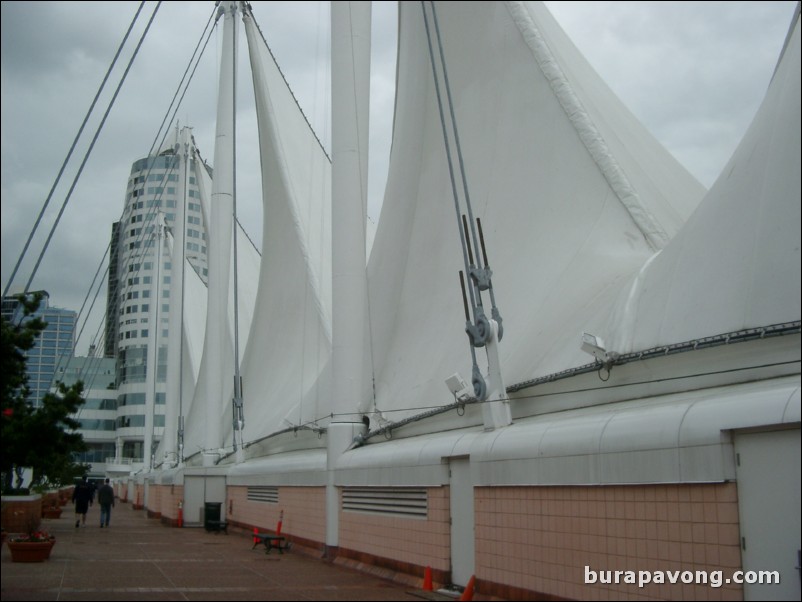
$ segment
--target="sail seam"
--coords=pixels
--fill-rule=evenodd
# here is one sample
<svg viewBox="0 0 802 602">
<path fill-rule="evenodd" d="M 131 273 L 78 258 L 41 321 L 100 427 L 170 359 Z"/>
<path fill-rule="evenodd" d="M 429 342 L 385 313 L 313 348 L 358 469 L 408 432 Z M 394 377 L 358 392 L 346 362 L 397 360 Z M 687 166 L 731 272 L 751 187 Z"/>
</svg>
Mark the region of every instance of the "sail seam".
<svg viewBox="0 0 802 602">
<path fill-rule="evenodd" d="M 513 20 L 547 80 L 554 94 L 577 133 L 581 141 L 599 168 L 603 176 L 653 249 L 658 250 L 665 246 L 669 239 L 668 235 L 642 203 L 639 195 L 632 185 L 577 95 L 540 32 L 534 21 L 522 2 L 507 1 L 505 3 Z"/>
</svg>

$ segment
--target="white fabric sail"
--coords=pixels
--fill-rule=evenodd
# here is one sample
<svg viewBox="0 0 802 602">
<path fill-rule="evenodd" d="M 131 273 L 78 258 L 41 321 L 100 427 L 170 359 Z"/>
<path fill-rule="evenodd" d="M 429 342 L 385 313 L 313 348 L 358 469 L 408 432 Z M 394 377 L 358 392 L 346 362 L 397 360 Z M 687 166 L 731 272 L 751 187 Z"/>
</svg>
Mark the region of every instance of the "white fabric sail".
<svg viewBox="0 0 802 602">
<path fill-rule="evenodd" d="M 797 17 L 763 102 L 739 146 L 700 206 L 674 240 L 627 286 L 606 330 L 605 340 L 618 352 L 627 352 L 754 328 L 759 328 L 800 320 L 800 303 L 800 171 L 802 142 L 800 138 L 800 26 Z"/>
<path fill-rule="evenodd" d="M 182 410 L 185 417 L 185 455 L 190 456 L 203 447 L 203 422 L 206 416 L 205 405 L 197 399 L 205 399 L 206 385 L 201 376 L 205 331 L 208 290 L 200 276 L 191 265 L 186 262 L 185 306 L 183 394 L 184 402 Z M 261 260 L 260 254 L 240 224 L 237 227 L 238 261 L 238 309 L 241 346 L 245 347 L 247 343 L 254 313 L 257 293 L 257 277 Z M 228 442 L 231 438 L 231 401 L 233 394 L 233 377 L 225 380 L 225 396 L 222 401 L 222 412 L 220 419 Z M 233 266 L 230 273 L 228 326 L 233 329 L 234 314 L 233 309 Z M 204 187 L 200 186 L 202 203 L 206 202 Z"/>
<path fill-rule="evenodd" d="M 303 115 L 251 16 L 246 13 L 244 19 L 254 81 L 260 142 L 264 215 L 262 257 L 251 335 L 242 360 L 243 393 L 245 408 L 245 441 L 252 440 L 292 426 L 305 425 L 328 414 L 328 397 L 330 383 L 327 368 L 331 353 L 331 170 L 330 161 Z"/>
<path fill-rule="evenodd" d="M 185 266 L 186 274 L 185 289 L 184 328 L 183 359 L 183 391 L 185 402 L 183 409 L 185 415 L 189 410 L 198 381 L 205 333 L 203 329 L 197 326 L 205 324 L 206 318 L 206 287 L 199 275 L 187 260 Z"/>
<path fill-rule="evenodd" d="M 182 414 L 185 419 L 185 437 L 184 456 L 191 456 L 203 448 L 204 424 L 206 413 L 205 403 L 193 403 L 198 399 L 205 400 L 207 383 L 201 378 L 201 365 L 205 343 L 208 289 L 201 275 L 187 262 L 185 266 L 185 286 L 183 366 L 183 395 Z M 242 226 L 237 224 L 238 259 L 238 307 L 240 340 L 243 347 L 247 344 L 255 303 L 258 271 L 261 258 L 259 253 Z M 209 223 L 213 178 L 202 164 L 203 160 L 196 150 L 194 159 L 199 168 L 195 170 L 204 222 Z M 233 393 L 233 379 L 228 377 L 225 381 L 225 390 L 220 419 L 230 432 L 231 400 Z M 229 261 L 229 283 L 226 289 L 229 297 L 228 329 L 234 332 L 233 271 L 233 255 Z"/>
<path fill-rule="evenodd" d="M 651 136 L 599 78 L 540 3 L 436 3 L 445 56 L 474 213 L 482 222 L 497 301 L 504 320 L 504 337 L 500 345 L 507 383 L 588 362 L 578 345 L 583 325 L 611 301 L 628 278 L 678 231 L 704 194 L 704 188 Z M 400 32 L 395 123 L 387 190 L 369 264 L 370 309 L 377 408 L 383 411 L 442 405 L 454 401 L 443 381 L 456 371 L 470 376 L 470 357 L 458 278 L 463 263 L 421 9 L 419 3 L 400 3 Z M 575 342 L 569 349 L 562 345 L 567 335 Z"/>
</svg>

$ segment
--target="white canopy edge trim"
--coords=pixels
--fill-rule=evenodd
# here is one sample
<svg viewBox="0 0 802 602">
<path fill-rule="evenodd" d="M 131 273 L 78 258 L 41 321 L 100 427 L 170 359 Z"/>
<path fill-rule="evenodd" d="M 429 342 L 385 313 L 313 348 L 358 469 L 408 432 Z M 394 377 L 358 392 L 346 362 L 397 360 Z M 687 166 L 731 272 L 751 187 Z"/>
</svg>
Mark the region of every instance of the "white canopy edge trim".
<svg viewBox="0 0 802 602">
<path fill-rule="evenodd" d="M 591 157 L 618 198 L 628 212 L 648 243 L 655 251 L 663 248 L 669 239 L 668 235 L 642 203 L 640 197 L 632 185 L 573 89 L 523 2 L 506 1 L 505 4 L 513 20 L 551 87 L 558 101 L 565 112 Z"/>
</svg>

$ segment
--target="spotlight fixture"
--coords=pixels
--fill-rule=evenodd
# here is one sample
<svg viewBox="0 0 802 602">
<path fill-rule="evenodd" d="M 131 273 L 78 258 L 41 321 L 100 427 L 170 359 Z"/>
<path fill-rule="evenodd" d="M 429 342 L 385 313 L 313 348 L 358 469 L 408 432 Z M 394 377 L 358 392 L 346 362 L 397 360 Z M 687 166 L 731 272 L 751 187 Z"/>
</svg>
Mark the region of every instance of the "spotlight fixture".
<svg viewBox="0 0 802 602">
<path fill-rule="evenodd" d="M 455 373 L 446 380 L 445 383 L 457 401 L 467 401 L 471 396 L 467 385 L 459 373 Z"/>
<path fill-rule="evenodd" d="M 589 333 L 582 333 L 582 339 L 581 350 L 594 356 L 596 360 L 604 364 L 608 363 L 613 359 L 605 347 L 604 342 L 601 338 Z"/>
</svg>

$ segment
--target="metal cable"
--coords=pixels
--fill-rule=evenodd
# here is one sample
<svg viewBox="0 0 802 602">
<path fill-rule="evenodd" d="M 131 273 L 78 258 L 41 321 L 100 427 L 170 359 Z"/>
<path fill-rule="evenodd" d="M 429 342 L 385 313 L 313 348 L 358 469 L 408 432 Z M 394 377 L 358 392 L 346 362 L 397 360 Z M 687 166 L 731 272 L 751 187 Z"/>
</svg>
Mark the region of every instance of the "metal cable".
<svg viewBox="0 0 802 602">
<path fill-rule="evenodd" d="M 800 334 L 800 321 L 776 324 L 764 327 L 722 334 L 702 339 L 688 341 L 667 346 L 653 348 L 620 356 L 613 365 L 621 365 L 644 359 L 663 357 L 674 354 L 779 336 Z M 365 440 L 380 435 L 384 435 L 403 426 L 451 411 L 467 405 L 490 402 L 495 400 L 480 401 L 473 398 L 429 409 L 423 412 L 386 425 L 367 434 Z M 598 371 L 602 365 L 596 362 L 527 381 L 507 387 L 507 392 L 511 393 L 539 385 Z M 714 372 L 715 373 L 738 371 L 766 367 L 761 365 Z M 702 374 L 685 375 L 676 378 L 690 378 L 714 373 L 704 373 Z M 627 386 L 646 383 L 626 383 Z M 581 391 L 572 391 L 566 393 L 575 393 Z M 784 362 L 776 365 L 794 362 Z"/>
<path fill-rule="evenodd" d="M 455 208 L 460 239 L 462 247 L 463 258 L 466 274 L 470 274 L 467 244 L 463 230 L 460 226 L 460 218 L 461 214 L 452 158 L 442 100 L 432 44 L 428 19 L 425 7 L 425 3 L 421 1 L 421 5 L 426 33 L 437 101 L 444 141 Z M 469 291 L 472 307 L 476 306 L 473 287 L 469 287 Z"/>
<path fill-rule="evenodd" d="M 130 69 L 147 34 L 158 10 L 162 1 L 160 1 L 155 8 L 127 66 L 93 138 L 59 212 L 30 276 L 24 288 L 24 293 L 27 293 L 50 243 L 66 207 L 105 123 Z"/>
<path fill-rule="evenodd" d="M 3 297 L 7 296 L 10 287 L 24 258 L 52 197 L 76 146 L 112 71 L 145 3 L 143 0 L 138 8 L 128 29 L 125 34 L 90 106 L 66 156 L 38 216 L 3 292 Z"/>
</svg>

